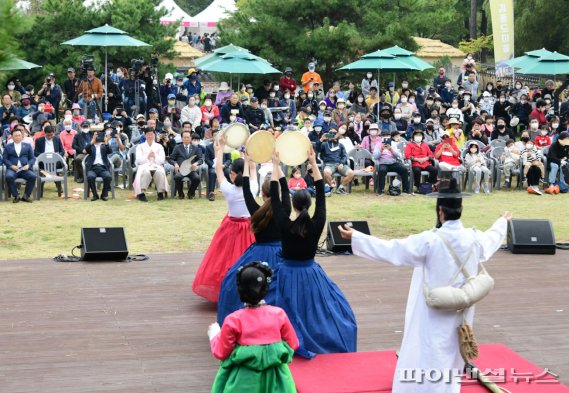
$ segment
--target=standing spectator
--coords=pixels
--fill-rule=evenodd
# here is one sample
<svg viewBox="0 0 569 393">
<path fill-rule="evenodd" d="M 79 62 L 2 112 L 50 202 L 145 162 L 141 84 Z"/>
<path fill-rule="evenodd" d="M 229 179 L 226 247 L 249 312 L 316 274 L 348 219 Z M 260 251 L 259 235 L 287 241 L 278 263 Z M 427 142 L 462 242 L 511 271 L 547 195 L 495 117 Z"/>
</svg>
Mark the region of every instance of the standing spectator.
<svg viewBox="0 0 569 393">
<path fill-rule="evenodd" d="M 450 104 L 455 97 L 456 93 L 454 89 L 450 80 L 446 80 L 443 88 L 439 90 L 439 93 L 444 103 Z"/>
<path fill-rule="evenodd" d="M 75 70 L 73 67 L 69 67 L 67 71 L 67 78 L 65 81 L 63 86 L 67 107 L 69 107 L 76 102 L 76 89 L 79 84 L 79 80 L 75 74 Z"/>
<path fill-rule="evenodd" d="M 176 99 L 176 93 L 177 91 L 176 86 L 173 82 L 174 78 L 171 73 L 167 73 L 160 88 L 161 106 L 163 107 L 167 105 L 170 98 L 170 95 L 174 95 L 174 102 Z"/>
<path fill-rule="evenodd" d="M 297 83 L 295 79 L 293 77 L 293 71 L 291 67 L 286 67 L 284 76 L 281 77 L 279 81 L 280 90 L 284 92 L 286 89 L 290 92 L 296 92 L 297 88 Z"/>
<path fill-rule="evenodd" d="M 478 81 L 476 79 L 476 73 L 473 71 L 467 72 L 468 78 L 466 81 L 462 82 L 462 86 L 467 90 L 471 92 L 472 96 L 472 100 L 477 101 L 478 97 L 478 93 L 479 85 Z"/>
<path fill-rule="evenodd" d="M 188 101 L 187 91 L 183 84 L 183 75 L 179 74 L 176 78 L 176 84 L 174 87 L 174 93 L 176 96 L 176 107 L 181 110 L 185 107 Z"/>
<path fill-rule="evenodd" d="M 374 77 L 372 72 L 367 72 L 365 77 L 366 78 L 362 79 L 361 85 L 362 93 L 366 98 L 370 93 L 370 91 L 371 87 L 375 87 L 377 92 L 378 85 L 377 81 Z"/>
<path fill-rule="evenodd" d="M 308 65 L 308 71 L 303 74 L 301 79 L 301 83 L 303 88 L 305 92 L 315 89 L 314 83 L 318 83 L 320 87 L 323 83 L 320 75 L 315 71 L 315 63 L 311 61 Z"/>
<path fill-rule="evenodd" d="M 162 107 L 161 115 L 163 116 L 161 118 L 164 123 L 168 118 L 174 128 L 181 128 L 180 118 L 181 120 L 181 113 L 180 109 L 176 107 L 176 97 L 174 93 L 170 93 L 167 97 L 166 105 Z"/>
<path fill-rule="evenodd" d="M 6 83 L 6 86 L 7 90 L 1 93 L 4 95 L 4 94 L 8 94 L 12 98 L 12 102 L 18 106 L 21 101 L 21 93 L 16 89 L 16 85 L 14 80 L 11 80 Z"/>
<path fill-rule="evenodd" d="M 124 79 L 122 88 L 124 97 L 124 104 L 126 111 L 129 116 L 140 113 L 145 114 L 147 106 L 145 103 L 145 96 L 149 99 L 148 107 L 151 107 L 151 95 L 147 95 L 147 86 L 144 80 L 139 78 L 138 74 L 134 69 L 130 69 L 128 79 Z M 149 76 L 148 76 L 151 84 L 153 79 Z"/>
<path fill-rule="evenodd" d="M 0 106 L 0 116 L 2 128 L 7 129 L 10 123 L 12 117 L 17 116 L 18 108 L 13 104 L 11 96 L 8 94 L 4 94 L 2 97 L 2 106 Z"/>
<path fill-rule="evenodd" d="M 438 74 L 433 80 L 433 85 L 439 95 L 441 95 L 441 92 L 444 87 L 445 89 L 446 83 L 447 81 L 451 82 L 450 81 L 446 76 L 446 71 L 444 67 L 440 67 L 438 73 Z"/>
<path fill-rule="evenodd" d="M 104 92 L 101 80 L 95 76 L 95 70 L 93 66 L 89 66 L 87 70 L 87 78 L 81 81 L 77 87 L 76 91 L 79 102 L 83 109 L 84 116 L 91 120 L 95 119 L 97 108 L 98 106 L 100 109 L 100 101 Z"/>
</svg>

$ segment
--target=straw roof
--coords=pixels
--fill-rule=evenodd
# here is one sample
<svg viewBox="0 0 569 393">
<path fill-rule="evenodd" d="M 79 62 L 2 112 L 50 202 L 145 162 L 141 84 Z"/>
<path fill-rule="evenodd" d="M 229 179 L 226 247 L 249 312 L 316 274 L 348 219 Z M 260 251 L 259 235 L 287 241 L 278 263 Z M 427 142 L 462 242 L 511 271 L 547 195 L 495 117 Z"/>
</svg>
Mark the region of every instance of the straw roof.
<svg viewBox="0 0 569 393">
<path fill-rule="evenodd" d="M 168 63 L 168 62 L 172 63 L 176 66 L 188 66 L 193 65 L 193 59 L 198 58 L 204 55 L 205 53 L 199 50 L 188 44 L 181 41 L 176 41 L 173 50 L 179 55 L 172 59 L 164 59 L 163 62 Z"/>
<path fill-rule="evenodd" d="M 421 58 L 440 58 L 444 56 L 447 56 L 451 58 L 463 58 L 467 55 L 459 49 L 454 47 L 439 40 L 430 39 L 421 37 L 412 37 L 420 48 L 416 53 L 417 56 Z"/>
</svg>

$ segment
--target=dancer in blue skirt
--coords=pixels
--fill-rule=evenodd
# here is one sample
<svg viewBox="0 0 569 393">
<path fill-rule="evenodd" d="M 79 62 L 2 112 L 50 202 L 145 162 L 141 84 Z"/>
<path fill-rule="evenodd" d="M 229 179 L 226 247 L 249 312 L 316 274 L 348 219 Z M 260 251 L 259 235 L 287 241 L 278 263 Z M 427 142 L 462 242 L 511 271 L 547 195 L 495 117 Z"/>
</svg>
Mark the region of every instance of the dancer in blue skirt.
<svg viewBox="0 0 569 393">
<path fill-rule="evenodd" d="M 314 260 L 320 238 L 326 222 L 326 212 L 324 184 L 312 147 L 308 153 L 313 172 L 316 195 L 315 211 L 312 217 L 308 213 L 311 203 L 311 196 L 307 190 L 299 190 L 292 196 L 292 205 L 297 217 L 291 221 L 288 212 L 279 198 L 279 178 L 277 173 L 273 172 L 270 193 L 273 215 L 281 233 L 283 261 L 275 268 L 275 301 L 270 303 L 285 310 L 299 338 L 300 346 L 296 354 L 308 358 L 324 353 L 356 352 L 357 326 L 353 311 L 343 293 Z M 279 153 L 273 152 L 273 168 L 280 167 Z"/>
<path fill-rule="evenodd" d="M 256 180 L 256 165 L 246 154 L 243 178 L 243 193 L 246 205 L 251 217 L 251 230 L 255 237 L 255 241 L 232 266 L 223 279 L 218 300 L 218 322 L 221 326 L 226 316 L 242 308 L 244 304 L 240 301 L 237 289 L 236 278 L 238 271 L 243 265 L 255 261 L 267 262 L 270 268 L 274 270 L 281 259 L 281 235 L 274 218 L 270 197 L 270 180 L 263 182 L 261 192 L 264 201 L 262 207 L 256 202 L 250 188 L 250 175 Z M 290 196 L 286 179 L 279 165 L 274 170 L 280 184 L 282 203 L 284 214 L 290 215 L 291 209 Z M 276 285 L 274 283 L 265 299 L 268 304 L 273 304 Z"/>
</svg>

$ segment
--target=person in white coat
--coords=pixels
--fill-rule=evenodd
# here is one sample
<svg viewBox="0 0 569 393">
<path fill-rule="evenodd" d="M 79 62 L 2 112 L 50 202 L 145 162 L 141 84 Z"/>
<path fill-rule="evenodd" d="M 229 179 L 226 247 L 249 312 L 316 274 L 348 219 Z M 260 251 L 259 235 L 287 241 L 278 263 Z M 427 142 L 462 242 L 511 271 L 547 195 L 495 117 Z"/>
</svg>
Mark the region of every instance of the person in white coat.
<svg viewBox="0 0 569 393">
<path fill-rule="evenodd" d="M 463 323 L 463 312 L 437 310 L 428 306 L 424 294 L 424 280 L 430 288 L 448 286 L 459 269 L 441 237 L 447 240 L 461 260 L 467 259 L 466 268 L 471 275 L 476 275 L 478 271 L 478 264 L 489 260 L 503 242 L 507 229 L 507 221 L 512 217 L 507 211 L 485 233 L 464 227 L 460 219 L 462 210 L 462 195 L 456 184 L 456 180 L 452 179 L 447 189 L 434 194 L 438 196 L 436 210 L 440 228 L 409 236 L 405 239 L 385 240 L 363 234 L 348 227 L 340 227 L 340 232 L 345 239 L 351 239 L 353 254 L 367 258 L 385 262 L 398 266 L 407 266 L 414 267 L 405 316 L 404 334 L 392 388 L 392 393 L 460 393 L 460 382 L 465 363 L 460 353 L 458 331 L 458 327 Z M 474 314 L 474 305 L 464 311 L 464 320 L 472 326 Z M 464 282 L 464 276 L 460 272 L 454 282 L 454 286 L 461 286 Z"/>
<path fill-rule="evenodd" d="M 158 193 L 158 200 L 164 200 L 164 193 L 169 191 L 164 167 L 165 159 L 165 152 L 163 146 L 155 141 L 156 136 L 153 128 L 150 127 L 145 130 L 146 141 L 136 146 L 136 162 L 137 170 L 133 185 L 135 193 L 139 201 L 148 202 L 145 193 L 153 179 Z"/>
</svg>

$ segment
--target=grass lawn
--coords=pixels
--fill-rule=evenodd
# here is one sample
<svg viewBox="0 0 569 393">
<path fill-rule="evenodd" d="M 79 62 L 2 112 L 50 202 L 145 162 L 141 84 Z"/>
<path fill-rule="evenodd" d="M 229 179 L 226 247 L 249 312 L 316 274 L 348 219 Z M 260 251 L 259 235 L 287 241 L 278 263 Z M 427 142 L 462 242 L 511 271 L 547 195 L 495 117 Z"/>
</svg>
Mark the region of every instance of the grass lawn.
<svg viewBox="0 0 569 393">
<path fill-rule="evenodd" d="M 70 254 L 71 247 L 80 244 L 80 227 L 118 226 L 125 227 L 130 253 L 164 253 L 188 251 L 205 251 L 214 233 L 226 212 L 226 205 L 222 196 L 213 203 L 204 198 L 196 200 L 171 200 L 157 202 L 155 194 L 149 196 L 150 202 L 145 204 L 129 198 L 133 192 L 116 189 L 116 199 L 105 203 L 70 199 L 58 200 L 54 185 L 48 183 L 43 200 L 32 204 L 1 202 L 3 212 L 0 228 L 0 259 L 50 258 L 58 254 Z M 358 186 L 351 195 L 335 195 L 326 199 L 328 220 L 368 220 L 373 235 L 389 238 L 402 237 L 431 228 L 435 223 L 434 200 L 420 195 L 394 197 L 386 196 L 378 197 L 370 192 L 363 192 L 363 186 Z M 501 191 L 486 195 L 478 195 L 464 200 L 463 224 L 485 230 L 505 210 L 513 211 L 514 218 L 543 218 L 552 220 L 557 241 L 569 242 L 569 223 L 567 211 L 569 194 L 534 196 L 524 191 Z M 81 185 L 71 184 L 72 189 Z"/>
</svg>

